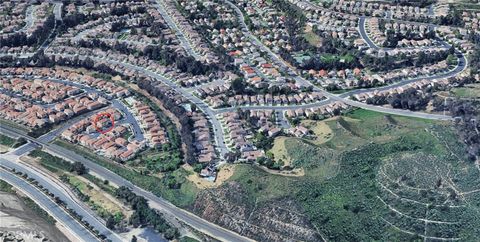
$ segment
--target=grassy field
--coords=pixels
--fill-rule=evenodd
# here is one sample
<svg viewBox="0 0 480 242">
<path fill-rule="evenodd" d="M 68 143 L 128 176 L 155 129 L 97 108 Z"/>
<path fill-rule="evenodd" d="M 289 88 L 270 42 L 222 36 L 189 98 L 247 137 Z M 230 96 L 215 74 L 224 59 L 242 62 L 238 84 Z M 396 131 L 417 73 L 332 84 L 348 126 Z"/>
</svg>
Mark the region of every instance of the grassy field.
<svg viewBox="0 0 480 242">
<path fill-rule="evenodd" d="M 85 178 L 78 176 L 68 175 L 68 181 L 71 185 L 79 190 L 82 194 L 87 195 L 89 199 L 88 203 L 100 216 L 106 218 L 109 214 L 114 215 L 119 218 L 124 218 L 129 216 L 131 212 L 126 209 L 120 203 L 115 201 L 113 197 L 105 193 L 97 187 L 88 182 Z"/>
<path fill-rule="evenodd" d="M 321 37 L 314 33 L 313 32 L 310 26 L 306 26 L 304 34 L 304 38 L 310 43 L 310 45 L 317 47 L 321 47 L 322 40 Z"/>
<path fill-rule="evenodd" d="M 72 189 L 77 191 L 77 195 L 80 195 L 80 198 L 88 197 L 88 201 L 84 199 L 92 209 L 96 211 L 97 214 L 103 218 L 106 218 L 110 215 L 114 215 L 119 221 L 128 216 L 132 213 L 127 209 L 125 209 L 119 201 L 113 196 L 114 192 L 114 188 L 87 173 L 80 175 L 70 172 L 70 163 L 60 158 L 51 155 L 42 151 L 36 150 L 29 155 L 37 158 L 31 158 L 30 156 L 21 158 L 26 162 L 30 163 L 33 165 L 40 165 L 51 172 L 58 179 L 69 185 Z"/>
<path fill-rule="evenodd" d="M 0 120 L 0 125 L 4 125 L 7 126 L 24 131 L 26 132 L 30 130 L 28 127 L 21 125 L 9 120 L 1 119 Z"/>
<path fill-rule="evenodd" d="M 476 83 L 472 84 L 468 84 L 463 87 L 455 88 L 454 88 L 451 90 L 451 94 L 453 94 L 453 96 L 463 98 L 480 98 L 480 83 Z"/>
<path fill-rule="evenodd" d="M 0 145 L 8 146 L 9 147 L 13 146 L 14 143 L 15 145 L 16 140 L 7 136 L 0 134 Z"/>
<path fill-rule="evenodd" d="M 16 148 L 26 143 L 26 140 L 22 138 L 16 139 L 10 137 L 5 135 L 0 134 L 0 154 L 2 154 L 7 152 L 11 149 L 9 148 Z"/>
<path fill-rule="evenodd" d="M 186 207 L 192 204 L 198 191 L 195 185 L 186 179 L 187 173 L 184 169 L 179 169 L 173 172 L 170 172 L 161 178 L 156 176 L 144 175 L 130 168 L 121 165 L 115 162 L 99 156 L 81 147 L 73 145 L 63 140 L 56 140 L 54 143 L 63 147 L 74 151 L 78 154 L 82 155 L 102 166 L 123 177 L 138 186 L 170 201 L 176 205 L 182 207 Z M 175 189 L 169 188 L 168 183 L 170 181 L 174 181 L 179 187 Z"/>
<path fill-rule="evenodd" d="M 325 122 L 320 122 L 309 120 L 303 120 L 300 124 L 311 130 L 315 135 L 316 136 L 313 142 L 317 145 L 321 145 L 329 140 L 333 137 L 333 132 L 329 125 Z"/>
<path fill-rule="evenodd" d="M 291 198 L 299 204 L 323 237 L 330 241 L 409 241 L 422 240 L 433 241 L 433 237 L 447 239 L 460 239 L 466 241 L 473 241 L 480 236 L 480 171 L 471 163 L 465 161 L 465 148 L 455 135 L 454 129 L 447 123 L 393 116 L 362 110 L 356 110 L 340 118 L 321 121 L 331 129 L 331 137 L 325 143 L 317 144 L 313 141 L 298 139 L 285 139 L 286 152 L 295 165 L 306 167 L 305 177 L 285 177 L 268 174 L 260 169 L 247 165 L 238 165 L 231 180 L 239 182 L 247 192 L 252 204 L 256 201 L 267 202 L 284 198 Z"/>
<path fill-rule="evenodd" d="M 289 139 L 293 139 L 295 138 L 285 137 L 283 136 L 275 138 L 273 147 L 270 150 L 271 153 L 274 154 L 274 158 L 277 163 L 281 160 L 284 162 L 285 166 L 290 166 L 291 164 L 291 157 L 288 156 L 287 149 L 285 146 L 285 141 Z"/>
</svg>

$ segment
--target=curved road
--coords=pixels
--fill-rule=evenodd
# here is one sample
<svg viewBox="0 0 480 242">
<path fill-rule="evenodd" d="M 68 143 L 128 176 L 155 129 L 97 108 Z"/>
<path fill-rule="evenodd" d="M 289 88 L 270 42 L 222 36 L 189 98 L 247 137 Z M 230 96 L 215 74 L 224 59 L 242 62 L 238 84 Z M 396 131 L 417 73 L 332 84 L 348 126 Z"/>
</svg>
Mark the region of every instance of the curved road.
<svg viewBox="0 0 480 242">
<path fill-rule="evenodd" d="M 0 127 L 0 133 L 15 137 L 23 137 L 31 142 L 34 142 L 41 145 L 51 153 L 70 161 L 78 161 L 82 163 L 91 171 L 97 174 L 103 178 L 120 186 L 125 186 L 131 188 L 133 192 L 146 198 L 151 204 L 153 203 L 156 207 L 160 207 L 162 212 L 173 216 L 203 233 L 222 241 L 233 242 L 237 242 L 252 241 L 252 240 L 214 224 L 201 218 L 196 215 L 177 207 L 164 199 L 155 195 L 136 186 L 129 181 L 92 161 L 65 148 L 36 139 L 26 135 L 10 127 Z"/>
<path fill-rule="evenodd" d="M 44 175 L 21 163 L 17 162 L 18 156 L 11 154 L 5 154 L 0 159 L 0 164 L 5 167 L 28 174 L 28 176 L 36 180 L 40 184 L 58 197 L 67 204 L 67 207 L 75 210 L 78 214 L 82 216 L 82 219 L 86 221 L 96 229 L 102 234 L 112 241 L 119 242 L 123 239 L 117 234 L 108 229 L 105 225 L 103 221 L 98 220 L 95 216 L 92 215 L 93 211 L 89 211 L 78 202 L 73 197 L 64 187 L 59 184 L 57 184 L 52 180 Z M 3 134 L 3 128 L 2 131 Z"/>
<path fill-rule="evenodd" d="M 217 148 L 221 156 L 222 157 L 229 152 L 224 140 L 224 134 L 223 129 L 213 110 L 204 102 L 202 100 L 195 96 L 186 89 L 181 87 L 177 84 L 165 77 L 157 73 L 142 67 L 133 65 L 129 63 L 106 59 L 90 56 L 88 56 L 90 59 L 101 62 L 106 62 L 112 64 L 124 66 L 126 68 L 140 72 L 157 80 L 168 86 L 174 90 L 178 91 L 181 95 L 197 106 L 198 109 L 204 113 L 209 121 L 212 125 L 216 144 L 217 144 Z M 62 54 L 58 54 L 64 57 L 72 57 L 77 56 L 81 58 L 87 58 L 87 56 L 78 55 Z"/>
<path fill-rule="evenodd" d="M 357 90 L 346 93 L 342 95 L 335 95 L 319 88 L 297 74 L 293 78 L 298 82 L 306 86 L 312 86 L 314 91 L 322 92 L 330 101 L 342 101 L 349 105 L 369 110 L 390 114 L 414 117 L 429 119 L 444 120 L 448 120 L 452 118 L 442 115 L 430 114 L 419 112 L 413 112 L 408 110 L 404 110 L 380 107 L 359 102 L 348 99 L 348 96 L 358 93 L 375 91 L 376 90 L 381 90 L 387 88 L 392 88 L 414 82 L 424 78 L 416 78 L 403 81 L 390 86 L 370 89 L 366 90 Z M 291 72 L 295 73 L 294 69 L 280 57 L 274 53 L 249 31 L 248 27 L 245 23 L 244 17 L 242 11 L 234 4 L 228 0 L 223 1 L 233 8 L 239 18 L 242 28 L 243 33 L 248 36 L 251 40 L 255 42 L 255 45 L 269 54 L 271 58 L 276 63 L 287 69 L 291 70 Z M 454 76 L 462 71 L 466 68 L 466 60 L 462 53 L 458 52 L 456 54 L 460 56 L 458 66 L 452 71 L 442 75 L 429 77 L 424 79 L 430 79 Z M 322 106 L 329 102 L 326 101 L 320 102 Z M 249 107 L 244 108 L 249 110 Z"/>
<path fill-rule="evenodd" d="M 80 241 L 90 242 L 93 241 L 100 241 L 85 228 L 78 221 L 73 218 L 49 197 L 41 191 L 31 184 L 2 168 L 0 168 L 0 178 L 24 193 L 44 210 L 48 212 L 55 220 L 63 225 Z"/>
<path fill-rule="evenodd" d="M 367 44 L 370 48 L 377 49 L 379 49 L 379 47 L 371 40 L 366 32 L 365 27 L 365 23 L 366 19 L 365 16 L 361 16 L 359 19 L 359 32 L 362 38 Z"/>
</svg>

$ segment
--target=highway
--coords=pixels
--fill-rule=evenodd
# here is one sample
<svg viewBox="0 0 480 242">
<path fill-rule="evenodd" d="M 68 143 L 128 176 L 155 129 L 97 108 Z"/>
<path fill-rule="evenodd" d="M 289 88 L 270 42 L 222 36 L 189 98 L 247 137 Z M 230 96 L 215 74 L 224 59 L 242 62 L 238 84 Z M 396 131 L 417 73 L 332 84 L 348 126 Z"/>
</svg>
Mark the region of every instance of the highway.
<svg viewBox="0 0 480 242">
<path fill-rule="evenodd" d="M 74 210 L 86 221 L 102 234 L 103 234 L 109 239 L 113 241 L 118 242 L 122 241 L 121 237 L 117 234 L 106 228 L 105 223 L 93 215 L 94 213 L 75 197 L 67 188 L 56 182 L 51 178 L 33 169 L 18 161 L 19 156 L 9 153 L 11 154 L 4 154 L 0 160 L 0 164 L 4 167 L 25 173 L 30 177 L 34 179 L 49 191 L 66 203 L 68 208 L 72 208 Z M 3 134 L 3 128 L 2 131 Z"/>
<path fill-rule="evenodd" d="M 199 217 L 189 212 L 177 207 L 164 199 L 155 195 L 136 186 L 129 181 L 125 179 L 105 168 L 86 158 L 60 146 L 39 140 L 26 135 L 21 132 L 9 127 L 1 127 L 0 129 L 1 133 L 16 138 L 23 137 L 32 142 L 34 142 L 40 145 L 46 150 L 51 153 L 70 161 L 78 161 L 82 163 L 91 171 L 109 181 L 120 186 L 126 186 L 132 189 L 132 191 L 141 196 L 145 197 L 151 204 L 153 203 L 156 207 L 160 207 L 162 212 L 170 215 L 200 231 L 219 240 L 231 242 L 253 241 L 236 233 L 223 228 Z"/>
<path fill-rule="evenodd" d="M 36 203 L 59 223 L 60 223 L 74 236 L 80 241 L 90 242 L 93 241 L 100 241 L 85 228 L 76 220 L 73 218 L 49 197 L 41 191 L 31 184 L 11 173 L 0 167 L 0 178 L 16 188 L 26 195 Z"/>
</svg>

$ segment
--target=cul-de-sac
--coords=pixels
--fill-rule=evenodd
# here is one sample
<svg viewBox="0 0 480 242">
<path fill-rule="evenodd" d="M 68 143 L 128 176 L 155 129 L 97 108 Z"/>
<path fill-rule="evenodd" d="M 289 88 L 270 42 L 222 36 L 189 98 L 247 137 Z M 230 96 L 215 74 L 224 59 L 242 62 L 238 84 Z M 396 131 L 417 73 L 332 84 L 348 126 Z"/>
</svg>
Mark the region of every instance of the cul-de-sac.
<svg viewBox="0 0 480 242">
<path fill-rule="evenodd" d="M 3 0 L 0 4 L 0 241 L 118 241 L 233 242 L 253 241 L 266 242 L 305 241 L 311 242 L 368 241 L 479 242 L 480 235 L 480 0 Z"/>
</svg>

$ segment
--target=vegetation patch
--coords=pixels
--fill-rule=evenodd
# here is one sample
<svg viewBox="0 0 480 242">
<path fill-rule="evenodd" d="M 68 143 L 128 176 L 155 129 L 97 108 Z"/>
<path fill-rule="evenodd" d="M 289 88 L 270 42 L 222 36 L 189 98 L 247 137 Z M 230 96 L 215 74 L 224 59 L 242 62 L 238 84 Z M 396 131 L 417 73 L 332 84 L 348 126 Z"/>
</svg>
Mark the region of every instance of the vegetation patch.
<svg viewBox="0 0 480 242">
<path fill-rule="evenodd" d="M 312 142 L 317 145 L 323 144 L 329 140 L 333 137 L 333 132 L 329 125 L 324 121 L 303 120 L 301 123 L 304 126 L 309 129 L 314 133 L 315 137 L 315 138 Z"/>
<path fill-rule="evenodd" d="M 24 138 L 20 138 L 16 139 L 10 137 L 2 134 L 0 134 L 0 153 L 5 153 L 11 148 L 16 148 L 21 146 L 27 142 Z"/>
<path fill-rule="evenodd" d="M 289 139 L 294 139 L 292 138 L 287 137 L 283 136 L 282 136 L 275 138 L 273 147 L 268 151 L 273 154 L 276 163 L 277 162 L 283 162 L 284 166 L 291 166 L 291 159 L 287 152 L 287 148 L 285 146 L 285 141 Z"/>
<path fill-rule="evenodd" d="M 468 84 L 463 87 L 453 88 L 450 92 L 454 95 L 452 96 L 463 98 L 480 98 L 480 83 L 476 83 L 472 84 Z"/>
<path fill-rule="evenodd" d="M 318 231 L 328 241 L 399 241 L 434 240 L 438 238 L 472 241 L 480 236 L 478 221 L 480 202 L 480 175 L 474 164 L 466 160 L 465 145 L 459 142 L 454 130 L 451 126 L 441 122 L 386 115 L 363 110 L 357 110 L 345 115 L 341 124 L 336 120 L 326 121 L 333 133 L 332 138 L 324 144 L 317 145 L 306 140 L 292 138 L 285 141 L 287 153 L 293 163 L 309 167 L 304 177 L 285 177 L 269 174 L 257 168 L 240 164 L 231 180 L 239 183 L 248 195 L 252 204 L 259 201 L 268 203 L 276 199 L 289 198 L 299 203 Z M 329 155 L 335 163 L 329 163 Z M 328 167 L 337 167 L 329 170 Z"/>
<path fill-rule="evenodd" d="M 132 169 L 126 167 L 92 153 L 85 149 L 61 140 L 56 140 L 54 143 L 68 149 L 72 150 L 76 153 L 84 156 L 94 162 L 104 167 L 130 181 L 134 184 L 158 196 L 160 196 L 168 200 L 177 206 L 182 207 L 186 207 L 192 204 L 198 191 L 194 184 L 184 178 L 189 174 L 178 169 L 174 172 L 165 173 L 165 177 L 159 178 L 155 176 L 147 175 Z"/>
<path fill-rule="evenodd" d="M 113 216 L 116 223 L 118 223 L 122 220 L 129 215 L 129 211 L 127 211 L 120 205 L 114 202 L 112 197 L 111 199 L 108 194 L 101 191 L 98 187 L 94 187 L 94 185 L 88 183 L 83 177 L 69 175 L 60 176 L 63 181 L 69 183 L 74 189 L 78 194 L 83 194 L 83 196 L 89 205 L 96 211 L 98 215 L 105 219 L 106 219 L 110 216 Z"/>
</svg>

